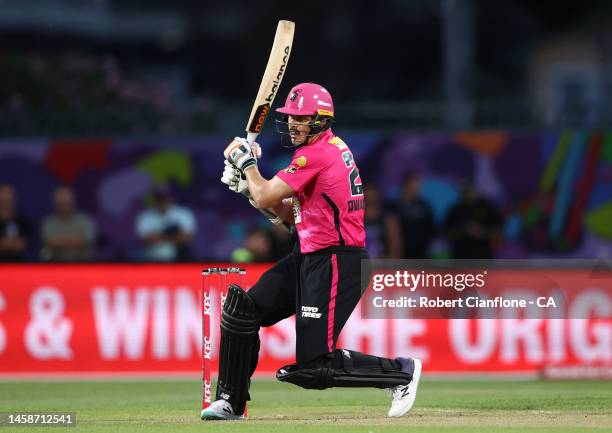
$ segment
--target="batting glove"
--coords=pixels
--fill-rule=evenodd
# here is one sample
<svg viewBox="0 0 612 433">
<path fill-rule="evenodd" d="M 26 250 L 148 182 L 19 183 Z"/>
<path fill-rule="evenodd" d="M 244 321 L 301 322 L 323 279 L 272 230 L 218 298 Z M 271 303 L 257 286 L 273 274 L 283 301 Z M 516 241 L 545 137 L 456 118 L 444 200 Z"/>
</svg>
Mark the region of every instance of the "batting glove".
<svg viewBox="0 0 612 433">
<path fill-rule="evenodd" d="M 236 193 L 240 193 L 249 199 L 250 204 L 255 208 L 260 210 L 260 212 L 270 220 L 273 224 L 278 225 L 283 224 L 283 219 L 277 216 L 273 213 L 265 209 L 260 209 L 251 197 L 246 178 L 239 169 L 232 165 L 229 161 L 225 160 L 225 166 L 221 182 L 227 185 L 229 190 Z"/>
<path fill-rule="evenodd" d="M 257 165 L 257 159 L 252 147 L 245 138 L 236 137 L 226 148 L 224 152 L 224 155 L 226 159 L 242 172 L 248 168 Z"/>
<path fill-rule="evenodd" d="M 228 186 L 228 189 L 233 192 L 242 194 L 249 198 L 250 198 L 250 193 L 248 189 L 248 184 L 246 178 L 242 172 L 227 160 L 225 160 L 224 163 L 225 167 L 221 178 L 221 182 Z"/>
</svg>

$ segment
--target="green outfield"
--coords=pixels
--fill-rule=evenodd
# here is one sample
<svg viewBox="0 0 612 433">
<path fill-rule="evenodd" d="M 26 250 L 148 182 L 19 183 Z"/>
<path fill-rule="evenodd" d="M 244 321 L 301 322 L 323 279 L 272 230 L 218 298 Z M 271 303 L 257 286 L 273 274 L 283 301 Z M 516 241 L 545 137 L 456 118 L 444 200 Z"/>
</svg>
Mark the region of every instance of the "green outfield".
<svg viewBox="0 0 612 433">
<path fill-rule="evenodd" d="M 203 422 L 199 420 L 199 406 L 200 384 L 196 381 L 48 382 L 0 382 L 0 412 L 39 411 L 68 411 L 77 413 L 77 427 L 66 430 L 70 432 L 201 432 L 205 431 L 224 432 L 395 432 L 402 431 L 435 432 L 559 432 L 612 431 L 612 383 L 591 381 L 542 382 L 474 381 L 422 381 L 415 407 L 409 415 L 399 419 L 386 419 L 389 398 L 384 391 L 369 389 L 337 389 L 322 391 L 307 391 L 282 383 L 260 380 L 253 383 L 249 420 L 240 422 Z M 65 430 L 34 427 L 8 427 L 2 424 L 0 431 L 31 432 Z"/>
</svg>

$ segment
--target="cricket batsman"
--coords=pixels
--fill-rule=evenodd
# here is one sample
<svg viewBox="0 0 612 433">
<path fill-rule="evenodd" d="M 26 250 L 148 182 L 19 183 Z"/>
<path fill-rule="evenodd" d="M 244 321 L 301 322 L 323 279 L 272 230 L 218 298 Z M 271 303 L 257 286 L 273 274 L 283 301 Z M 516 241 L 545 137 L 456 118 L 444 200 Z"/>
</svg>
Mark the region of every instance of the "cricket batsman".
<svg viewBox="0 0 612 433">
<path fill-rule="evenodd" d="M 388 417 L 399 417 L 408 412 L 414 404 L 422 366 L 420 359 L 402 358 L 388 359 L 336 347 L 338 336 L 361 297 L 361 260 L 369 258 L 365 251 L 364 196 L 358 168 L 349 147 L 330 130 L 334 117 L 334 105 L 330 93 L 319 84 L 301 83 L 292 88 L 283 107 L 276 109 L 283 117 L 277 121 L 277 128 L 285 145 L 294 149 L 292 163 L 269 180 L 262 177 L 257 167 L 258 145 L 250 146 L 246 139 L 236 138 L 227 147 L 224 153 L 226 160 L 222 181 L 233 191 L 246 195 L 255 207 L 273 212 L 270 217 L 273 223 L 295 225 L 300 242 L 290 254 L 264 273 L 256 284 L 247 292 L 237 285 L 230 285 L 222 311 L 219 378 L 214 402 L 202 412 L 202 420 L 243 420 L 246 401 L 250 399 L 249 392 L 250 379 L 257 365 L 259 348 L 258 328 L 269 326 L 296 314 L 296 363 L 284 366 L 277 371 L 276 379 L 308 389 L 325 389 L 331 387 L 370 387 L 391 389 L 393 398 Z"/>
</svg>

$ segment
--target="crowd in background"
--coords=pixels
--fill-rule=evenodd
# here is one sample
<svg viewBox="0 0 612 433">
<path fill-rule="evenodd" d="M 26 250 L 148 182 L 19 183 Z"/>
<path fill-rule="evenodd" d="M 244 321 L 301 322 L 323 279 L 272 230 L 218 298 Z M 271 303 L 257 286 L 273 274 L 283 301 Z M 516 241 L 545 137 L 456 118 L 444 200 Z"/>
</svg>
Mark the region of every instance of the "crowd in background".
<svg viewBox="0 0 612 433">
<path fill-rule="evenodd" d="M 333 92 L 339 129 L 352 132 L 351 147 L 362 151 L 361 170 L 373 183 L 366 186 L 368 247 L 372 257 L 524 257 L 553 253 L 610 257 L 609 202 L 610 123 L 612 119 L 612 60 L 611 3 L 601 0 L 589 2 L 476 1 L 393 1 L 360 5 L 348 0 L 334 2 L 333 11 L 310 5 L 275 1 L 273 14 L 245 2 L 233 2 L 222 9 L 210 2 L 146 0 L 5 0 L 1 9 L 0 39 L 6 48 L 0 62 L 0 182 L 12 182 L 0 188 L 0 259 L 7 261 L 180 261 L 203 260 L 272 261 L 292 246 L 295 236 L 272 228 L 213 190 L 208 174 L 214 170 L 204 149 L 219 136 L 230 137 L 241 129 L 261 76 L 244 70 L 263 71 L 268 57 L 253 45 L 253 34 L 265 45 L 271 41 L 278 18 L 295 19 L 298 31 L 282 87 L 304 81 L 320 82 Z M 419 176 L 408 176 L 398 196 L 395 190 L 408 170 L 424 176 L 424 189 L 433 178 L 452 198 L 427 190 L 427 199 L 421 198 Z M 152 185 L 178 179 L 182 181 L 179 192 L 151 191 L 141 205 L 140 201 Z M 459 201 L 454 200 L 460 178 L 478 181 L 478 187 L 465 183 Z M 275 153 L 268 169 L 277 169 L 287 162 Z M 406 170 L 392 173 L 398 158 Z M 84 137 L 111 138 L 112 145 Z M 589 163 L 579 167 L 580 152 Z M 501 208 L 506 220 L 503 241 Z M 396 58 L 393 67 L 379 67 Z"/>
<path fill-rule="evenodd" d="M 365 213 L 366 229 L 368 236 L 368 251 L 372 257 L 385 258 L 425 259 L 436 255 L 431 246 L 437 238 L 443 238 L 450 248 L 450 255 L 455 258 L 468 259 L 481 259 L 494 258 L 501 241 L 503 224 L 501 216 L 491 201 L 480 195 L 473 184 L 466 182 L 462 187 L 461 196 L 455 204 L 450 207 L 441 226 L 436 226 L 431 206 L 420 194 L 420 179 L 414 175 L 410 175 L 404 180 L 400 196 L 396 201 L 385 202 L 379 189 L 374 185 L 367 185 L 365 189 L 366 208 Z"/>
<path fill-rule="evenodd" d="M 84 212 L 79 210 L 72 189 L 66 186 L 59 186 L 54 190 L 52 198 L 54 211 L 45 217 L 40 228 L 34 227 L 18 213 L 17 197 L 13 186 L 9 184 L 0 184 L 0 262 L 21 262 L 26 260 L 28 248 L 30 243 L 41 244 L 38 260 L 46 262 L 84 262 L 95 261 L 97 241 L 95 221 Z M 143 210 L 134 223 L 134 230 L 142 245 L 141 251 L 132 258 L 141 261 L 166 262 L 190 261 L 196 259 L 191 255 L 189 247 L 196 229 L 196 221 L 191 210 L 174 203 L 171 191 L 165 184 L 152 191 L 153 205 Z"/>
<path fill-rule="evenodd" d="M 494 258 L 502 239 L 502 218 L 493 204 L 479 194 L 474 185 L 467 182 L 463 184 L 460 198 L 449 209 L 442 224 L 435 223 L 430 204 L 420 195 L 420 178 L 410 174 L 403 182 L 400 196 L 394 201 L 384 200 L 382 193 L 374 183 L 364 187 L 366 205 L 365 214 L 368 253 L 374 258 L 393 258 L 424 259 L 440 255 L 431 248 L 435 241 L 442 239 L 449 247 L 450 256 L 456 258 Z M 58 186 L 52 193 L 53 212 L 46 216 L 39 227 L 35 227 L 18 213 L 18 198 L 12 185 L 0 183 L 0 262 L 19 262 L 27 260 L 26 253 L 30 244 L 40 245 L 38 260 L 45 262 L 88 262 L 96 260 L 97 237 L 95 220 L 79 209 L 72 188 L 65 186 Z M 135 261 L 154 262 L 188 262 L 200 259 L 193 254 L 191 247 L 198 224 L 193 211 L 175 202 L 171 185 L 159 185 L 150 193 L 150 206 L 144 207 L 134 222 L 134 232 L 140 243 L 140 249 L 128 259 Z M 243 245 L 226 258 L 235 262 L 271 262 L 279 259 L 292 250 L 297 238 L 294 231 L 287 231 L 283 226 L 251 227 L 246 234 Z"/>
</svg>

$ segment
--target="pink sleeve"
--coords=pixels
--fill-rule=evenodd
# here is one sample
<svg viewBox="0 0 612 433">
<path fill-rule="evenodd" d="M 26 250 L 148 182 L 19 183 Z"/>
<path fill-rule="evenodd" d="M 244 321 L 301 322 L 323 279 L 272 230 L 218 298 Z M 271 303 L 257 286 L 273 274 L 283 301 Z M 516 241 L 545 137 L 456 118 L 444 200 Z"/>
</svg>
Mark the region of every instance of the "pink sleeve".
<svg viewBox="0 0 612 433">
<path fill-rule="evenodd" d="M 286 183 L 296 192 L 302 191 L 307 184 L 318 175 L 318 173 L 325 167 L 321 158 L 315 158 L 303 151 L 295 155 L 289 166 L 279 172 L 275 175 Z"/>
</svg>

